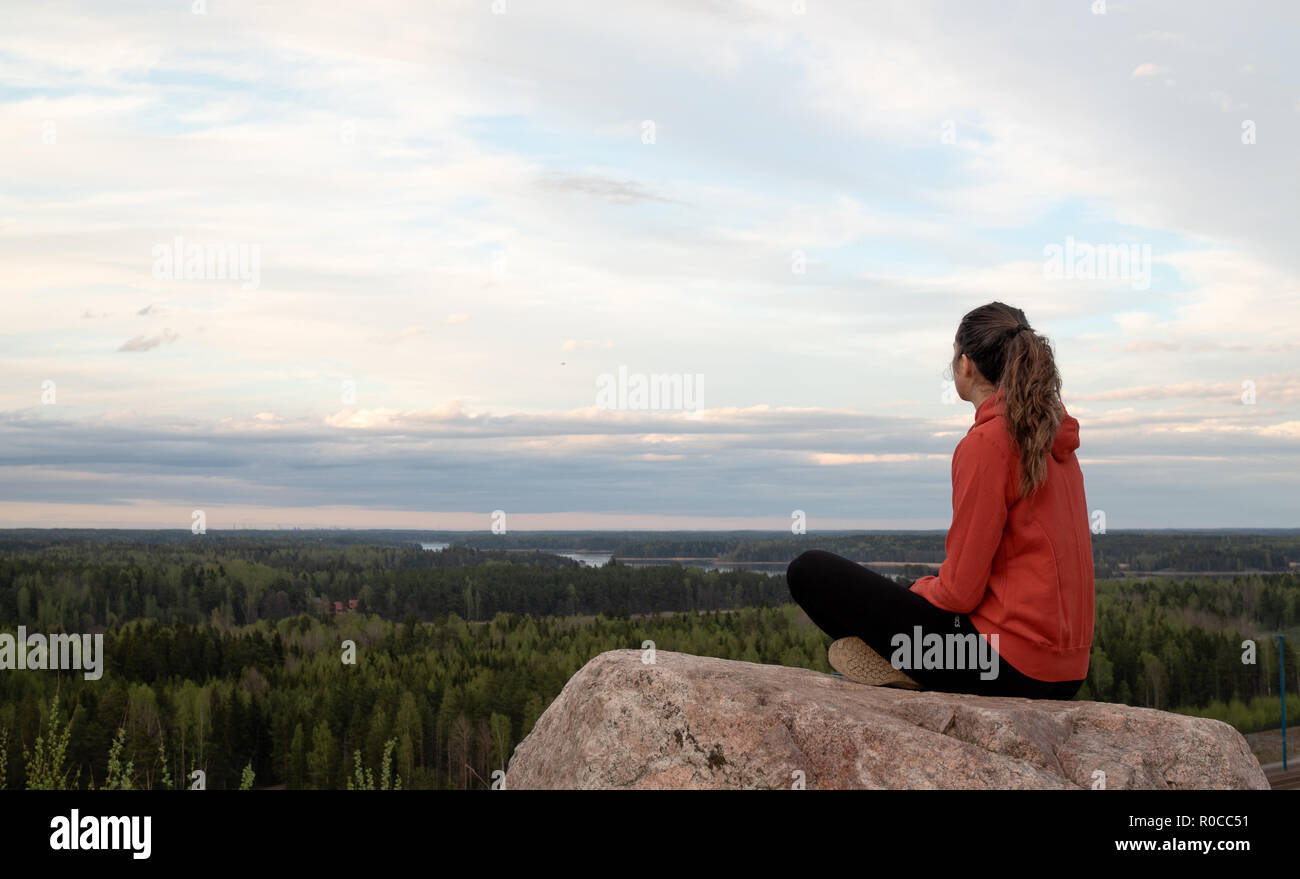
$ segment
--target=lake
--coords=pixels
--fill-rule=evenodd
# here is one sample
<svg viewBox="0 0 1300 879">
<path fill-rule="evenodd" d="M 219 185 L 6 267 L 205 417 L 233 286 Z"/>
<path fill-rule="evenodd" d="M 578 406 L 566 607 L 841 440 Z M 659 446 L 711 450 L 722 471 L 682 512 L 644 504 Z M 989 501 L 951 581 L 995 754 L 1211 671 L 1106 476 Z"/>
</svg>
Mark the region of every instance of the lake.
<svg viewBox="0 0 1300 879">
<path fill-rule="evenodd" d="M 721 571 L 746 570 L 764 573 L 770 576 L 783 575 L 788 567 L 785 563 L 756 562 L 750 563 L 719 563 L 713 560 L 703 559 L 633 559 L 620 562 L 633 567 L 645 567 L 678 564 L 685 566 Z M 612 557 L 612 553 L 571 550 L 548 550 L 542 551 L 568 558 L 590 567 L 600 567 L 608 563 Z M 430 551 L 441 551 L 451 545 L 447 543 L 420 543 L 422 549 Z M 511 549 L 507 551 L 532 551 Z"/>
</svg>

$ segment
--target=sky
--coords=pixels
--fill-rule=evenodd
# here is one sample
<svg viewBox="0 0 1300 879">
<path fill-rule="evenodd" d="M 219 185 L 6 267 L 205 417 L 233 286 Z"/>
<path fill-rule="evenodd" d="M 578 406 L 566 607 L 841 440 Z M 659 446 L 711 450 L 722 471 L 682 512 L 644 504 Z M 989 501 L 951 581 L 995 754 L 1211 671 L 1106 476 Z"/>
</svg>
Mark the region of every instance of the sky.
<svg viewBox="0 0 1300 879">
<path fill-rule="evenodd" d="M 941 377 L 961 315 L 994 299 L 1018 306 L 1054 346 L 1068 412 L 1078 418 L 1088 506 L 1112 528 L 1300 527 L 1300 249 L 1296 245 L 1300 176 L 1300 7 L 1288 2 L 723 2 L 256 2 L 7 3 L 0 65 L 0 527 L 190 527 L 199 510 L 208 529 L 287 526 L 486 529 L 500 510 L 509 529 L 788 528 L 798 510 L 817 528 L 945 528 L 951 517 L 950 455 L 974 418 Z M 639 409 L 637 389 L 659 375 L 683 388 Z"/>
</svg>

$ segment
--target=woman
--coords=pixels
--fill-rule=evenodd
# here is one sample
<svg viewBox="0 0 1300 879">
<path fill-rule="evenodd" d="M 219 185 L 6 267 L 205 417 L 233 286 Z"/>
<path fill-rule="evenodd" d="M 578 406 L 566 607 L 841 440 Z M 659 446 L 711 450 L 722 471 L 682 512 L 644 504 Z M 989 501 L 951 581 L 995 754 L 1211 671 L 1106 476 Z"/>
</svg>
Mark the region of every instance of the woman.
<svg viewBox="0 0 1300 879">
<path fill-rule="evenodd" d="M 816 549 L 803 553 L 789 565 L 787 576 L 792 597 L 832 639 L 829 664 L 846 677 L 863 683 L 953 692 L 1054 699 L 1073 699 L 1086 676 L 1093 630 L 1094 588 L 1089 519 L 1078 458 L 1078 421 L 1066 413 L 1059 395 L 1061 382 L 1048 341 L 1032 329 L 1021 310 L 996 302 L 972 310 L 962 318 L 955 338 L 952 374 L 958 395 L 975 406 L 975 422 L 953 452 L 953 517 L 939 574 L 918 579 L 909 588 L 838 555 Z"/>
</svg>

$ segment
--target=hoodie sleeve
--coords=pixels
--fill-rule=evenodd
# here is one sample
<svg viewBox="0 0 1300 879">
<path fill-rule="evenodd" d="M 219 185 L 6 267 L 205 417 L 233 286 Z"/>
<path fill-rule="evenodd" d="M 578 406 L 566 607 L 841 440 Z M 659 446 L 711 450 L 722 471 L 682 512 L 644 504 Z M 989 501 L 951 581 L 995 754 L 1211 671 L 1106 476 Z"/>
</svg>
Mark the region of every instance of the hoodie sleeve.
<svg viewBox="0 0 1300 879">
<path fill-rule="evenodd" d="M 980 605 L 987 588 L 994 558 L 1001 542 L 1007 518 L 1007 481 L 1009 477 L 1008 462 L 995 446 L 979 434 L 972 433 L 963 438 L 954 451 L 952 466 L 953 498 L 953 518 L 945 541 L 945 559 L 937 576 L 921 577 L 909 589 L 921 595 L 938 608 L 956 613 L 968 613 Z"/>
</svg>

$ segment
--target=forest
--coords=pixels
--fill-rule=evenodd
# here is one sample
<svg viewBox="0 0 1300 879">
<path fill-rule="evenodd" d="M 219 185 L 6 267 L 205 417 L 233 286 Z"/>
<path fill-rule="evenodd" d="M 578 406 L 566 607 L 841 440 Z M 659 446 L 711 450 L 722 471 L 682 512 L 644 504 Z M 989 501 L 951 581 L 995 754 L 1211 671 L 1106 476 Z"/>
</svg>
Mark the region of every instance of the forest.
<svg viewBox="0 0 1300 879">
<path fill-rule="evenodd" d="M 484 550 L 584 550 L 609 553 L 624 559 L 709 559 L 721 562 L 786 563 L 804 549 L 818 547 L 865 563 L 884 562 L 937 566 L 943 561 L 945 531 L 822 531 L 795 536 L 787 532 L 741 531 L 719 532 L 667 531 L 565 531 L 492 533 L 453 531 L 350 531 L 333 529 L 211 533 L 203 536 L 207 542 L 251 552 L 298 547 L 309 541 L 325 548 L 370 545 L 415 547 L 424 542 Z M 1286 571 L 1300 567 L 1300 529 L 1232 530 L 1112 530 L 1091 535 L 1097 577 L 1166 572 L 1221 572 Z M 0 552 L 62 546 L 120 544 L 193 545 L 189 530 L 143 532 L 126 530 L 0 530 Z"/>
<path fill-rule="evenodd" d="M 68 671 L 0 671 L 0 785 L 7 788 L 92 787 L 184 788 L 202 770 L 208 788 L 319 788 L 374 787 L 485 789 L 569 677 L 596 653 L 654 642 L 659 649 L 830 671 L 824 657 L 829 641 L 789 600 L 783 578 L 742 571 L 719 572 L 677 565 L 587 567 L 547 553 L 454 547 L 435 553 L 407 543 L 388 544 L 306 535 L 187 535 L 190 539 L 55 539 L 9 532 L 0 537 L 0 631 L 104 633 L 105 672 L 99 681 Z M 1218 716 L 1245 732 L 1277 725 L 1278 652 L 1273 633 L 1300 631 L 1300 578 L 1288 572 L 1238 575 L 1103 579 L 1097 582 L 1096 635 L 1088 680 L 1079 697 Z M 1293 642 L 1286 647 L 1289 692 L 1300 682 Z M 1249 558 L 1263 538 L 1242 536 L 1240 551 Z M 1258 643 L 1254 663 L 1243 662 L 1243 640 Z"/>
</svg>

